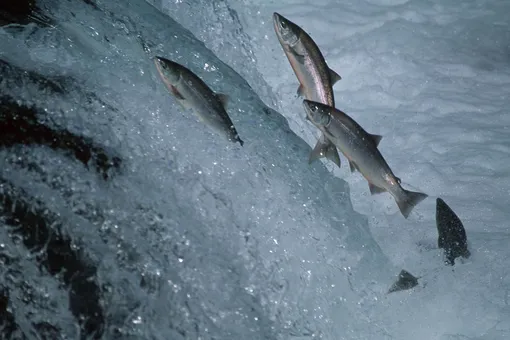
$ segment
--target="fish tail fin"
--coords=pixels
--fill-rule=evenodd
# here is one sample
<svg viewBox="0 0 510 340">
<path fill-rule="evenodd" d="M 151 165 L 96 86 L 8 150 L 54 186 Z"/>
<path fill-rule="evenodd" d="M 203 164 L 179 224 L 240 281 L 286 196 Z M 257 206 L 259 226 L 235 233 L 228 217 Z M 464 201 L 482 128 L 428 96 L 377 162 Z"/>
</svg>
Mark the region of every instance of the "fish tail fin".
<svg viewBox="0 0 510 340">
<path fill-rule="evenodd" d="M 403 216 L 407 219 L 413 208 L 426 198 L 428 197 L 428 195 L 420 192 L 409 191 L 402 188 L 402 193 L 396 201 L 399 208 Z"/>
</svg>

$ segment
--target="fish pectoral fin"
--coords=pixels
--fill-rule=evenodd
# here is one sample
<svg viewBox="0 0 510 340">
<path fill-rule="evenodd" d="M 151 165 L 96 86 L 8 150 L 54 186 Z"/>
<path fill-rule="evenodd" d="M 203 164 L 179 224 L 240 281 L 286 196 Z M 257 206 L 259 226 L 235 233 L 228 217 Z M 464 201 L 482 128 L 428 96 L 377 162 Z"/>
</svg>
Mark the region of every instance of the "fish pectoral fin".
<svg viewBox="0 0 510 340">
<path fill-rule="evenodd" d="M 216 93 L 216 95 L 218 99 L 222 104 L 222 105 L 226 110 L 228 106 L 228 104 L 230 99 L 228 95 L 221 93 Z"/>
<path fill-rule="evenodd" d="M 182 95 L 175 86 L 171 85 L 170 86 L 170 90 L 173 95 L 177 98 L 181 100 L 185 100 L 184 96 L 182 96 Z"/>
<path fill-rule="evenodd" d="M 327 149 L 326 154 L 326 158 L 333 162 L 334 163 L 340 168 L 341 164 L 340 158 L 337 150 L 335 145 L 332 143 L 331 142 L 329 146 Z"/>
<path fill-rule="evenodd" d="M 309 165 L 313 162 L 318 159 L 326 157 L 328 159 L 332 161 L 340 168 L 341 163 L 339 155 L 334 144 L 328 141 L 329 140 L 324 141 L 325 139 L 321 137 L 317 142 L 309 157 Z"/>
<path fill-rule="evenodd" d="M 290 48 L 289 50 L 290 52 L 296 59 L 300 64 L 304 65 L 305 61 L 305 58 L 303 54 L 301 54 L 293 48 Z"/>
<path fill-rule="evenodd" d="M 310 164 L 316 160 L 325 157 L 326 152 L 325 147 L 326 145 L 319 139 L 311 152 L 309 158 L 309 164 Z"/>
<path fill-rule="evenodd" d="M 301 84 L 300 84 L 297 90 L 297 96 L 300 97 L 304 97 L 304 92 L 305 90 L 303 85 Z"/>
<path fill-rule="evenodd" d="M 373 195 L 382 193 L 386 191 L 384 188 L 381 188 L 369 182 L 368 182 L 370 193 Z"/>
<path fill-rule="evenodd" d="M 383 137 L 380 135 L 373 134 L 369 134 L 370 136 L 373 140 L 377 148 L 377 146 L 378 146 L 380 142 Z"/>
<path fill-rule="evenodd" d="M 333 70 L 331 69 L 329 69 L 330 75 L 331 86 L 332 86 L 337 82 L 342 79 L 340 75 Z"/>
<path fill-rule="evenodd" d="M 355 172 L 356 170 L 360 171 L 357 168 L 356 164 L 354 162 L 350 161 L 349 160 L 349 164 L 351 172 L 351 173 Z"/>
</svg>

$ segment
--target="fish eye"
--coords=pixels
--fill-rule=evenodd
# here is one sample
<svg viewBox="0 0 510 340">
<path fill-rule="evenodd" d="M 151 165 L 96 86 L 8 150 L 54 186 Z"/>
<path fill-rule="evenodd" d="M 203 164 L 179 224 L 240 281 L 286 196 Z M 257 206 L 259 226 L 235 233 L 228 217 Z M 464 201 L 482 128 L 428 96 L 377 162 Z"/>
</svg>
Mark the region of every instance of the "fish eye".
<svg viewBox="0 0 510 340">
<path fill-rule="evenodd" d="M 316 112 L 318 108 L 316 105 L 312 105 L 311 107 L 311 111 L 314 112 Z"/>
<path fill-rule="evenodd" d="M 282 28 L 283 29 L 287 29 L 287 25 L 285 21 L 281 20 L 283 21 L 280 21 L 280 25 Z"/>
</svg>

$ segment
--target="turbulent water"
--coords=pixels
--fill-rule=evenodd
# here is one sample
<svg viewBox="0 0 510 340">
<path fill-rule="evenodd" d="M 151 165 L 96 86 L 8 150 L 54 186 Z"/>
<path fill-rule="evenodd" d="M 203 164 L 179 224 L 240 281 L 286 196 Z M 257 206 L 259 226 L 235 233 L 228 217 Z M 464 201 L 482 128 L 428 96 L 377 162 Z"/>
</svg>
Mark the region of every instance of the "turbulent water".
<svg viewBox="0 0 510 340">
<path fill-rule="evenodd" d="M 38 0 L 35 8 L 3 7 L 0 16 L 0 240 L 0 310 L 3 339 L 258 339 L 506 339 L 510 335 L 508 222 L 508 120 L 506 112 L 510 87 L 508 5 L 502 2 L 372 1 L 252 1 Z M 367 182 L 358 174 L 350 174 L 345 157 L 340 171 L 329 162 L 308 164 L 308 155 L 319 133 L 307 122 L 296 92 L 298 83 L 275 37 L 271 17 L 276 10 L 311 33 L 331 66 L 343 78 L 335 87 L 337 106 L 357 119 L 369 132 L 384 135 L 379 148 L 405 187 L 431 195 L 405 221 L 389 194 L 369 196 Z M 229 95 L 228 112 L 245 145 L 228 143 L 179 106 L 162 83 L 153 61 L 155 55 L 178 61 L 200 76 L 215 91 Z M 439 195 L 456 211 L 466 227 L 471 257 L 448 267 L 437 244 L 434 204 Z M 419 277 L 419 285 L 411 290 L 386 294 L 402 268 Z"/>
<path fill-rule="evenodd" d="M 2 29 L 2 120 L 1 195 L 3 206 L 2 251 L 5 265 L 2 272 L 11 338 L 35 338 L 37 333 L 46 338 L 163 339 L 273 339 L 291 336 L 317 336 L 341 325 L 345 330 L 358 328 L 356 303 L 367 294 L 358 288 L 366 283 L 362 270 L 381 274 L 387 262 L 368 231 L 367 220 L 352 210 L 347 183 L 329 174 L 319 162 L 311 167 L 306 163 L 309 146 L 292 132 L 281 115 L 264 104 L 246 81 L 183 27 L 144 1 L 130 0 L 118 4 L 106 3 L 40 1 L 38 16 L 49 24 L 38 21 L 22 26 L 12 24 Z M 230 95 L 229 112 L 246 145 L 242 148 L 219 139 L 192 116 L 180 110 L 159 79 L 152 58 L 159 55 L 179 61 L 198 73 L 214 90 Z M 330 318 L 338 312 L 344 316 L 341 321 Z M 262 81 L 252 87 L 265 87 Z"/>
</svg>

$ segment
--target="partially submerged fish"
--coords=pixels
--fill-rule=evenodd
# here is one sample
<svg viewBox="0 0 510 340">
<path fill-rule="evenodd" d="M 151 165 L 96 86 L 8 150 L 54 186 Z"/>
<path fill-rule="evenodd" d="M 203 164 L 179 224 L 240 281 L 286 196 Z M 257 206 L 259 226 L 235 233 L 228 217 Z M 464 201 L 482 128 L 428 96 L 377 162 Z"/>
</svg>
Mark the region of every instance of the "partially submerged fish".
<svg viewBox="0 0 510 340">
<path fill-rule="evenodd" d="M 388 293 L 411 289 L 418 285 L 418 278 L 414 276 L 406 270 L 402 269 L 398 276 L 398 277 L 397 281 L 393 283 L 393 285 L 389 288 Z"/>
<path fill-rule="evenodd" d="M 172 93 L 183 108 L 192 110 L 196 113 L 200 120 L 228 139 L 233 142 L 239 142 L 242 146 L 244 143 L 240 138 L 231 120 L 226 111 L 228 100 L 228 96 L 213 91 L 196 75 L 184 66 L 170 60 L 156 56 L 154 59 L 157 69 L 168 90 Z"/>
<path fill-rule="evenodd" d="M 355 168 L 367 179 L 371 194 L 375 194 L 387 191 L 394 197 L 399 208 L 403 216 L 407 218 L 415 206 L 428 196 L 424 193 L 409 191 L 402 188 L 399 180 L 393 173 L 378 149 L 378 145 L 382 137 L 378 135 L 372 135 L 365 131 L 361 126 L 345 113 L 333 107 L 317 102 L 304 100 L 303 104 L 309 120 L 323 132 L 340 150 L 348 159 L 352 172 Z"/>
<path fill-rule="evenodd" d="M 444 249 L 446 260 L 445 262 L 450 265 L 454 265 L 456 258 L 461 256 L 465 258 L 470 258 L 470 252 L 468 249 L 467 237 L 465 229 L 460 219 L 452 209 L 447 205 L 445 201 L 440 198 L 436 198 L 436 224 L 438 232 L 438 247 Z"/>
<path fill-rule="evenodd" d="M 333 107 L 335 106 L 334 97 L 332 87 L 341 77 L 327 66 L 326 62 L 321 52 L 316 44 L 308 34 L 298 26 L 276 12 L 273 15 L 273 21 L 276 34 L 283 49 L 300 83 L 297 93 L 306 99 L 323 103 Z M 317 159 L 325 157 L 331 160 L 340 167 L 340 160 L 338 152 L 334 144 L 322 134 L 310 155 L 309 162 L 310 163 Z"/>
</svg>

